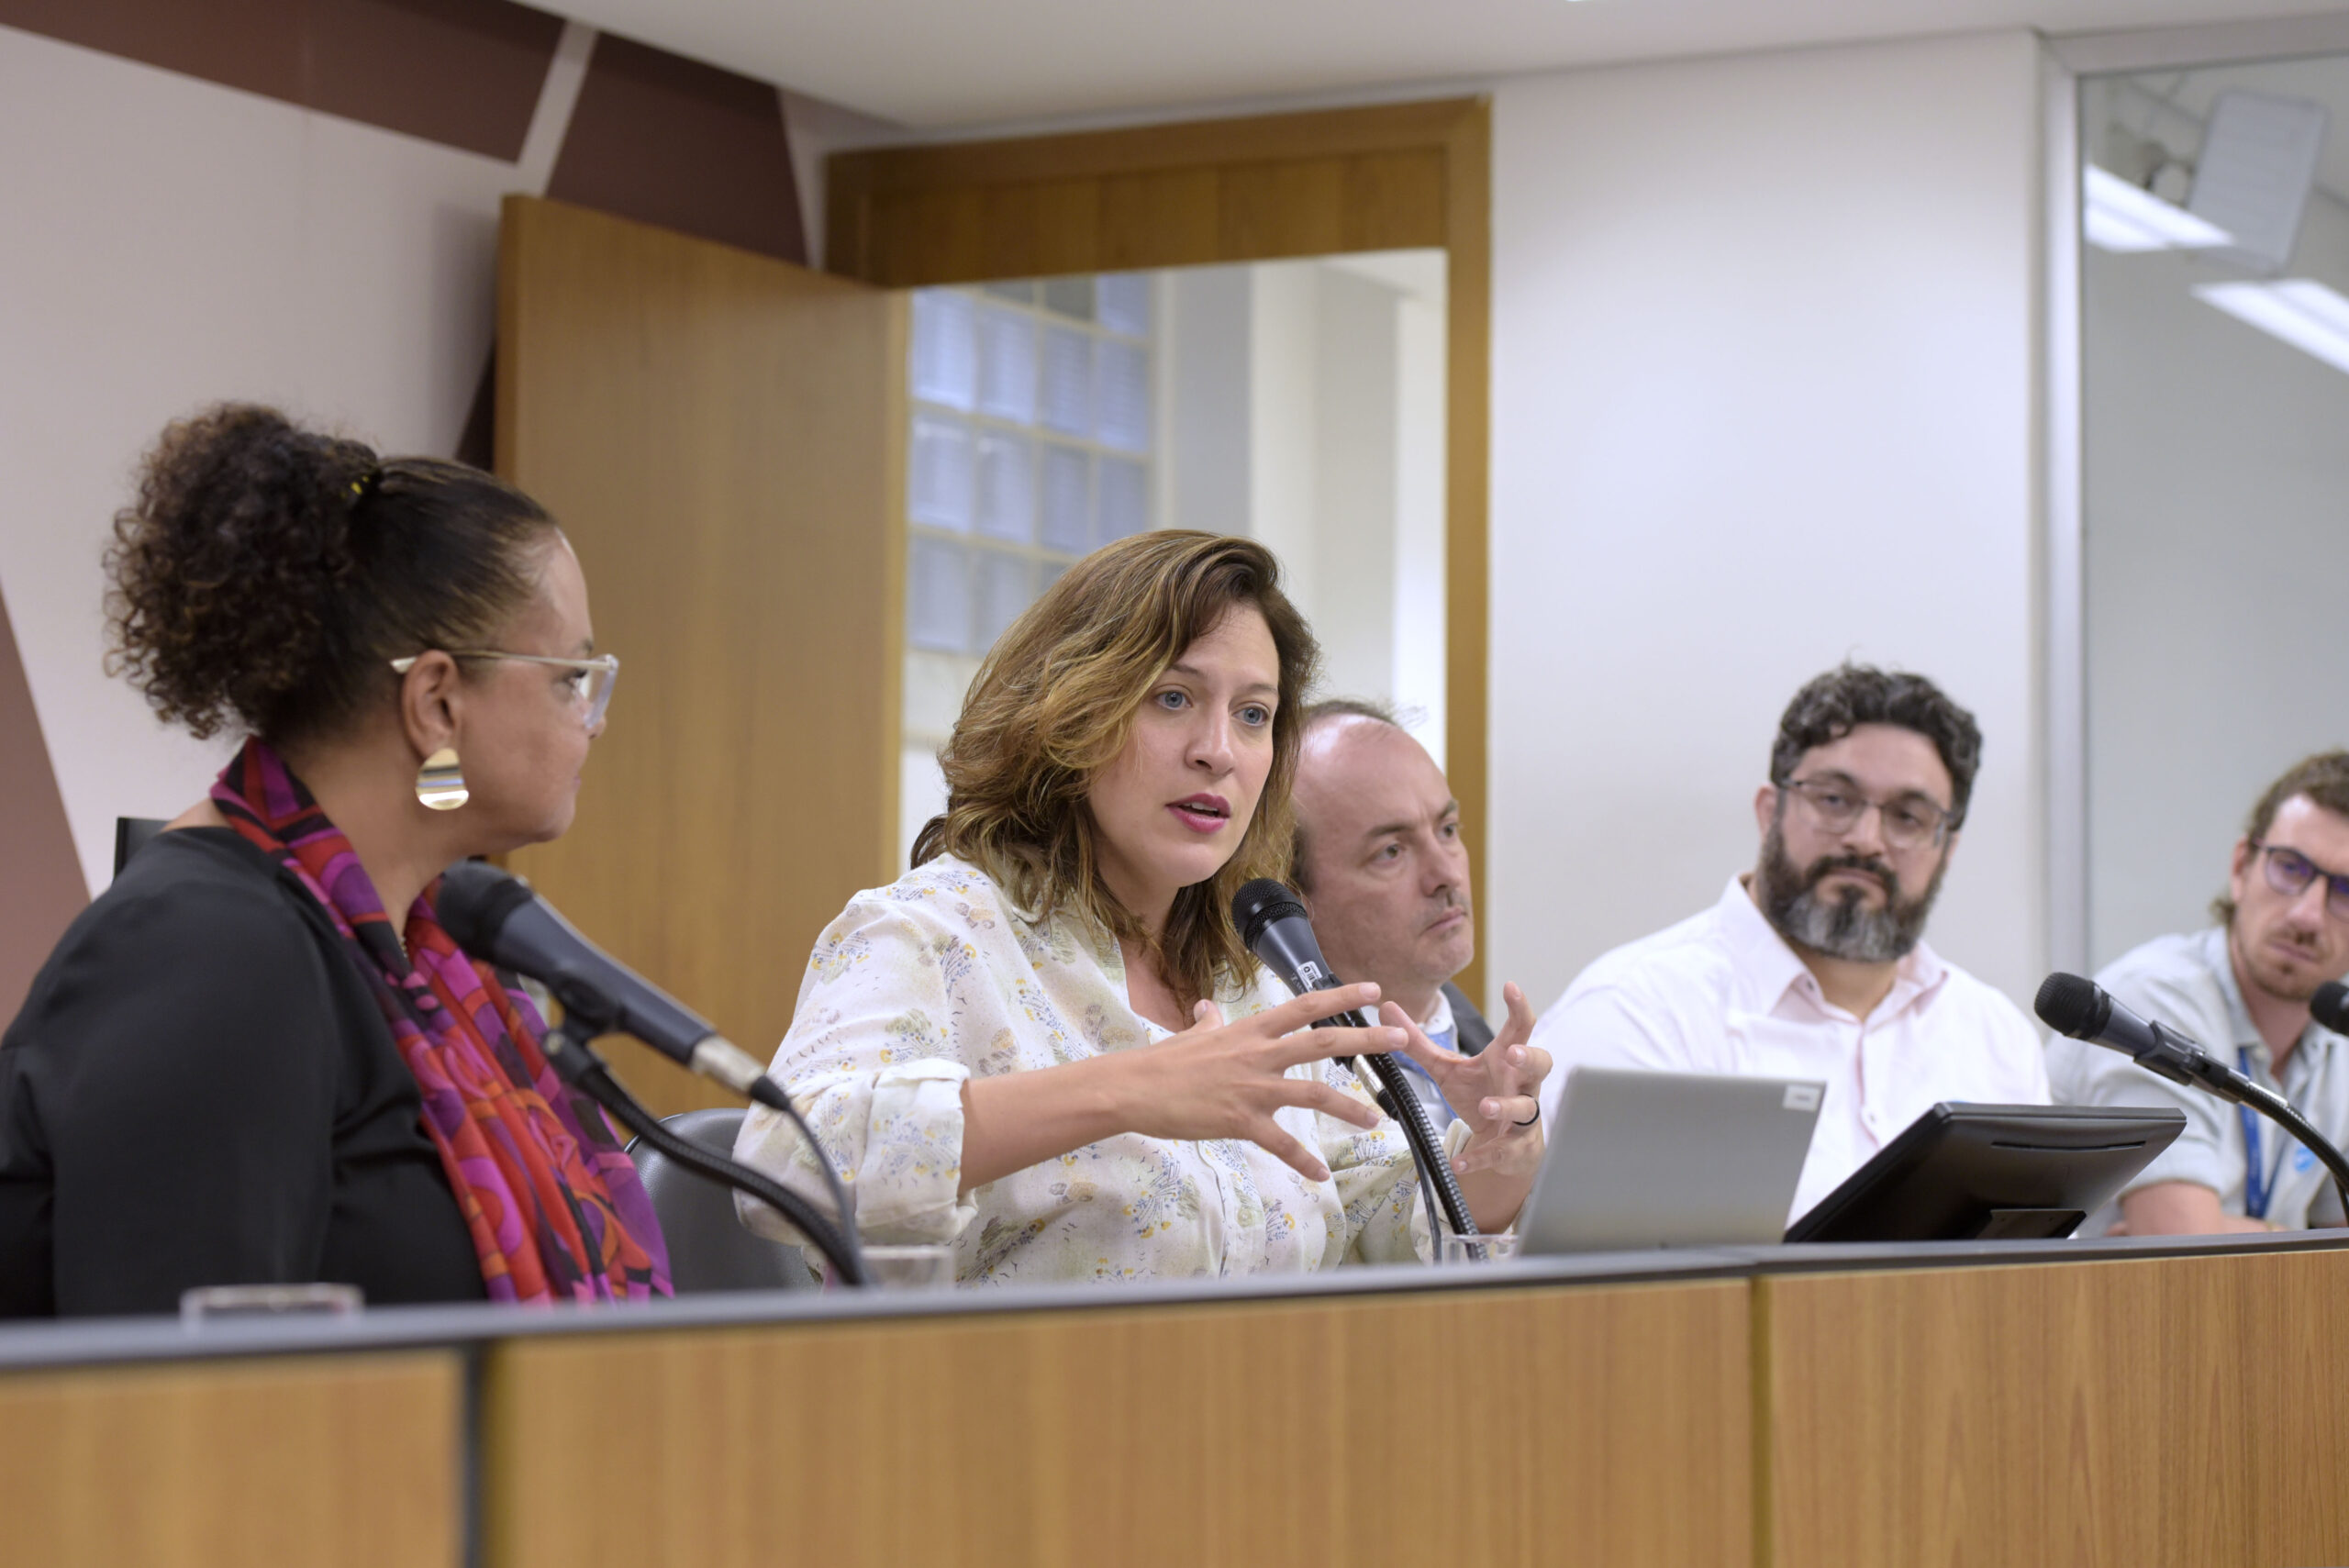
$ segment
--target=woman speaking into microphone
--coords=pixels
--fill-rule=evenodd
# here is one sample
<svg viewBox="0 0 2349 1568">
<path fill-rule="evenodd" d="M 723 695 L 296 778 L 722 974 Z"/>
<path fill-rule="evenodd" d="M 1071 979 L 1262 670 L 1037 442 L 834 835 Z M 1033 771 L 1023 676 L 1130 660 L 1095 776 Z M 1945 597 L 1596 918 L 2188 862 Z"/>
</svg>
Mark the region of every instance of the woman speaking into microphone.
<svg viewBox="0 0 2349 1568">
<path fill-rule="evenodd" d="M 918 837 L 913 872 L 889 887 L 859 894 L 819 937 L 772 1073 L 791 1092 L 845 1180 L 869 1242 L 952 1242 L 960 1280 L 1101 1279 L 1287 1271 L 1427 1256 L 1431 1232 L 1406 1140 L 1330 1055 L 1403 1050 L 1432 1073 L 1461 1118 L 1445 1147 L 1480 1229 L 1512 1223 L 1542 1154 L 1535 1095 L 1549 1057 L 1523 1044 L 1528 1017 L 1475 1058 L 1442 1051 L 1389 1005 L 1377 1027 L 1307 1030 L 1312 1020 L 1378 1002 L 1374 985 L 1343 986 L 1295 999 L 1252 959 L 1229 918 L 1234 891 L 1286 865 L 1303 703 L 1318 653 L 1266 549 L 1247 539 L 1161 530 L 1108 545 L 1069 570 L 1002 638 L 979 671 L 943 757 L 949 806 Z M 754 1107 L 735 1152 L 826 1202 L 812 1159 L 786 1120 Z M 785 1235 L 765 1208 L 743 1206 L 752 1228 Z"/>
</svg>

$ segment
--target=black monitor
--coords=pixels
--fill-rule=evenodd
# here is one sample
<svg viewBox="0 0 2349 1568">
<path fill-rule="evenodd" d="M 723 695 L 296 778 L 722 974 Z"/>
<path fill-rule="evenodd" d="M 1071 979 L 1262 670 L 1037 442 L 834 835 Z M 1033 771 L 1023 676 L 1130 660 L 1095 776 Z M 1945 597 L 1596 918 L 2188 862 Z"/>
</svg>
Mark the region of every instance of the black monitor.
<svg viewBox="0 0 2349 1568">
<path fill-rule="evenodd" d="M 2180 1134 L 2186 1118 L 2175 1108 L 2005 1106 L 1944 1102 L 1932 1106 L 1787 1230 L 1787 1243 L 2043 1239 L 2067 1236 Z"/>
</svg>

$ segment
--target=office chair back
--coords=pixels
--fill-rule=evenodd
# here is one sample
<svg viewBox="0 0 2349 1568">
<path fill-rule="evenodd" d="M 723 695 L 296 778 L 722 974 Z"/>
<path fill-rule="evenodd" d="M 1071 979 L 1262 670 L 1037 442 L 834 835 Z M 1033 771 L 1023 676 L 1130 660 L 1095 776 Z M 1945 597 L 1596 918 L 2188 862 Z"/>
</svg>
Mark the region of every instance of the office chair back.
<svg viewBox="0 0 2349 1568">
<path fill-rule="evenodd" d="M 668 1248 L 673 1284 L 678 1293 L 816 1288 L 816 1282 L 798 1248 L 753 1234 L 737 1218 L 731 1190 L 679 1165 L 638 1139 L 628 1149 L 655 1211 Z M 745 1110 L 737 1106 L 693 1111 L 664 1118 L 663 1125 L 682 1138 L 719 1153 L 730 1155 Z"/>
<path fill-rule="evenodd" d="M 113 873 L 118 877 L 130 858 L 141 848 L 168 825 L 166 819 L 117 817 Z"/>
</svg>

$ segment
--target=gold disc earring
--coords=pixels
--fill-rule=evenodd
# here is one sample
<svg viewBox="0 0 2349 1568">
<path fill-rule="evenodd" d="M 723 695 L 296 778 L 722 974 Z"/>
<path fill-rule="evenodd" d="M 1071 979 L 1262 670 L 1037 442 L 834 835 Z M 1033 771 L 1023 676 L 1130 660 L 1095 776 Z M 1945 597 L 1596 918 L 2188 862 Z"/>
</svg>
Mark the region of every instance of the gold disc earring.
<svg viewBox="0 0 2349 1568">
<path fill-rule="evenodd" d="M 454 810 L 464 806 L 470 798 L 470 793 L 462 774 L 459 756 L 454 748 L 443 747 L 426 759 L 416 778 L 415 792 L 420 803 L 428 808 L 438 811 Z"/>
</svg>

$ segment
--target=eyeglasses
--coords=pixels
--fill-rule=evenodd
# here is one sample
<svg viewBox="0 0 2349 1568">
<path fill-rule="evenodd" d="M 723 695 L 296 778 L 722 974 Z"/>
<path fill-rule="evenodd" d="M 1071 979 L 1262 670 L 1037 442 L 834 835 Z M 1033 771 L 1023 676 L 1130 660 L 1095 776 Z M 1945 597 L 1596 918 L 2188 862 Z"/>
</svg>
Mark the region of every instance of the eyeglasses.
<svg viewBox="0 0 2349 1568">
<path fill-rule="evenodd" d="M 1871 807 L 1879 811 L 1883 839 L 1888 847 L 1904 851 L 1942 843 L 1955 822 L 1954 815 L 1922 795 L 1910 793 L 1885 802 L 1872 801 L 1844 779 L 1792 780 L 1780 786 L 1800 798 L 1813 821 L 1825 831 L 1840 833 L 1853 828 Z"/>
<path fill-rule="evenodd" d="M 2265 878 L 2268 885 L 2277 893 L 2297 900 L 2320 876 L 2327 883 L 2326 907 L 2334 917 L 2349 921 L 2349 875 L 2325 872 L 2295 850 L 2280 846 L 2270 846 L 2253 839 L 2250 845 L 2263 855 Z"/>
<path fill-rule="evenodd" d="M 567 658 L 520 654 L 498 651 L 448 651 L 451 658 L 518 662 L 572 670 L 573 673 L 567 684 L 580 710 L 583 723 L 591 729 L 603 720 L 608 709 L 619 665 L 617 655 L 607 654 L 587 658 Z M 395 672 L 404 675 L 423 657 L 419 653 L 389 662 Z"/>
</svg>

